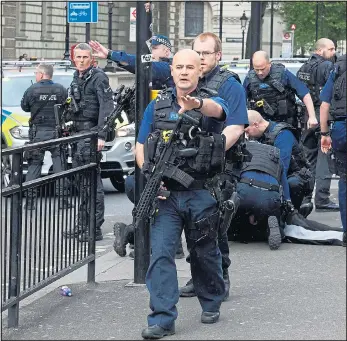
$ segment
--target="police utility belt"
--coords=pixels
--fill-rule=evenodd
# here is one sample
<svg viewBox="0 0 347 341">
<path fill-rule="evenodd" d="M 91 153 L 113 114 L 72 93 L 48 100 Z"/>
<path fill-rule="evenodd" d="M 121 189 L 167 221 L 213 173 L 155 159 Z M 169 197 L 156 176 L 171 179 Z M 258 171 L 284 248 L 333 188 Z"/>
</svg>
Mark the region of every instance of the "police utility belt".
<svg viewBox="0 0 347 341">
<path fill-rule="evenodd" d="M 244 177 L 239 180 L 240 183 L 244 183 L 256 188 L 261 188 L 259 189 L 265 190 L 279 192 L 280 188 L 280 186 L 275 184 L 270 184 L 266 182 L 261 181 L 245 177 Z"/>
</svg>

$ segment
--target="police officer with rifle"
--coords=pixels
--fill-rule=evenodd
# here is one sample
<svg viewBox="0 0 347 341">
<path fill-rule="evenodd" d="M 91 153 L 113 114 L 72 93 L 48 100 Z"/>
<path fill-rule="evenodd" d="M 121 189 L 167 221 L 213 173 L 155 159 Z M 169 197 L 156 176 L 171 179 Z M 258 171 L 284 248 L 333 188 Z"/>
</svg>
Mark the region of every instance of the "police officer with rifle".
<svg viewBox="0 0 347 341">
<path fill-rule="evenodd" d="M 181 50 L 173 57 L 172 74 L 176 87 L 160 93 L 157 98 L 148 105 L 144 115 L 136 145 L 136 160 L 148 180 L 135 211 L 135 227 L 141 218 L 150 212 L 152 216 L 151 231 L 151 258 L 146 277 L 146 283 L 150 293 L 151 311 L 148 317 L 148 327 L 142 331 L 142 337 L 146 339 L 163 337 L 175 333 L 175 324 L 179 294 L 174 256 L 183 227 L 191 257 L 191 266 L 193 279 L 202 309 L 201 323 L 215 323 L 219 318 L 219 308 L 225 296 L 225 284 L 222 276 L 221 255 L 217 244 L 219 212 L 216 201 L 205 187 L 206 180 L 222 169 L 225 152 L 231 146 L 230 137 L 206 130 L 209 120 L 224 120 L 228 112 L 226 102 L 217 97 L 209 98 L 214 94 L 210 90 L 197 89 L 201 66 L 198 54 L 191 50 Z"/>
<path fill-rule="evenodd" d="M 105 143 L 106 133 L 103 129 L 105 124 L 105 118 L 114 110 L 113 93 L 107 75 L 101 70 L 92 66 L 93 60 L 92 49 L 87 43 L 80 43 L 75 47 L 74 54 L 74 61 L 77 69 L 75 73 L 69 89 L 69 96 L 73 98 L 77 105 L 79 111 L 72 113 L 71 119 L 73 123 L 72 130 L 72 134 L 94 131 L 98 133 L 97 148 L 97 159 L 99 163 L 102 157 L 101 151 Z M 81 203 L 78 212 L 78 217 L 74 229 L 66 232 L 65 237 L 75 238 L 80 237 L 80 241 L 88 241 L 88 233 L 87 229 L 89 220 L 88 204 L 90 195 L 89 190 L 86 186 L 82 186 L 81 191 Z M 100 174 L 100 167 L 98 167 L 97 178 L 96 213 L 96 231 L 95 236 L 96 242 L 103 239 L 101 228 L 104 221 L 104 196 L 103 187 Z M 82 139 L 72 145 L 72 163 L 73 167 L 82 166 L 91 162 L 90 139 Z"/>
<path fill-rule="evenodd" d="M 54 105 L 64 103 L 67 97 L 67 91 L 61 84 L 52 82 L 53 72 L 53 66 L 43 63 L 38 65 L 35 72 L 36 83 L 30 86 L 25 92 L 21 101 L 21 108 L 26 112 L 30 112 L 31 116 L 29 120 L 29 143 L 35 143 L 58 138 L 56 127 L 56 123 L 54 109 Z M 42 162 L 44 158 L 45 150 L 35 150 L 27 152 L 25 156 L 28 162 L 28 171 L 26 177 L 26 181 L 30 181 L 41 177 Z M 55 146 L 49 149 L 52 155 L 53 169 L 54 173 L 63 171 L 66 160 L 63 160 L 64 157 L 59 146 Z M 56 187 L 60 198 L 59 203 L 59 208 L 68 208 L 72 205 L 66 200 L 66 185 Z M 28 192 L 26 208 L 32 210 L 36 209 L 35 199 L 37 194 L 32 190 Z"/>
</svg>

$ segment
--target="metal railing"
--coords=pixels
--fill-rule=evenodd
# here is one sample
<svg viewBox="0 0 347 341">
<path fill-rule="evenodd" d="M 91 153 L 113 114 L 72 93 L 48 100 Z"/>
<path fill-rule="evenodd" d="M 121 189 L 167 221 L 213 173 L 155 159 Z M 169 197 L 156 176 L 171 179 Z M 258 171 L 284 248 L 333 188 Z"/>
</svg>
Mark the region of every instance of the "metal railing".
<svg viewBox="0 0 347 341">
<path fill-rule="evenodd" d="M 77 269 L 88 264 L 87 282 L 95 282 L 95 218 L 96 196 L 96 177 L 97 167 L 96 158 L 97 138 L 96 133 L 87 133 L 64 138 L 31 144 L 16 148 L 10 148 L 2 150 L 2 156 L 10 156 L 12 168 L 10 186 L 1 190 L 2 227 L 1 232 L 1 245 L 2 311 L 8 310 L 8 327 L 17 327 L 19 320 L 19 302 L 30 295 Z M 70 169 L 34 180 L 23 182 L 23 152 L 38 149 L 45 150 L 57 145 L 72 144 L 87 138 L 91 138 L 91 162 L 86 165 Z M 81 219 L 82 209 L 87 217 L 84 221 L 88 242 L 75 238 L 66 238 L 66 232 L 75 231 L 77 224 L 77 219 Z"/>
</svg>

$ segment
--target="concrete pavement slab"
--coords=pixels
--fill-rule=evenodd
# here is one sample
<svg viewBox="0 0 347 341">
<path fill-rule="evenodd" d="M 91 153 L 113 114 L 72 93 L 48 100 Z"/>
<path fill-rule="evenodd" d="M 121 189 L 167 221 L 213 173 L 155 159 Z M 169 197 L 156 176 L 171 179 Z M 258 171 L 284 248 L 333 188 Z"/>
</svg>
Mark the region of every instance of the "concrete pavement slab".
<svg viewBox="0 0 347 341">
<path fill-rule="evenodd" d="M 283 244 L 278 251 L 270 251 L 265 243 L 255 243 L 247 244 L 231 243 L 232 268 L 231 275 L 231 298 L 221 306 L 221 319 L 216 325 L 201 325 L 200 320 L 201 309 L 196 298 L 181 298 L 178 304 L 179 317 L 176 323 L 176 335 L 166 339 L 207 340 L 230 339 L 307 339 L 341 340 L 346 339 L 346 249 L 341 247 Z M 132 340 L 141 339 L 141 331 L 146 325 L 146 317 L 149 312 L 149 297 L 146 287 L 127 287 L 128 279 L 115 281 L 101 276 L 103 272 L 98 272 L 98 279 L 104 278 L 96 286 L 77 283 L 70 285 L 73 293 L 72 297 L 64 297 L 59 295 L 58 287 L 53 291 L 21 309 L 20 314 L 20 325 L 18 329 L 8 329 L 3 326 L 3 339 L 11 340 L 26 339 L 45 339 Z M 104 257 L 106 273 L 127 270 L 132 261 L 125 257 L 111 268 L 113 252 Z M 179 277 L 182 284 L 189 276 L 184 260 L 177 260 L 177 266 L 183 270 L 181 274 L 188 277 Z"/>
</svg>

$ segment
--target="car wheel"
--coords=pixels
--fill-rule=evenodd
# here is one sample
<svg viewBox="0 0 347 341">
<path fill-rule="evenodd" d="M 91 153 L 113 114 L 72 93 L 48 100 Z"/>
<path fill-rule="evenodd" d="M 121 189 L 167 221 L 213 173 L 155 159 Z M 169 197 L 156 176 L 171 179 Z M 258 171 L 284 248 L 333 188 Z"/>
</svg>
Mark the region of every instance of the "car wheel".
<svg viewBox="0 0 347 341">
<path fill-rule="evenodd" d="M 10 157 L 8 156 L 2 156 L 1 159 L 2 159 L 1 170 L 1 180 L 2 188 L 8 187 L 10 184 L 11 170 L 11 166 Z"/>
<path fill-rule="evenodd" d="M 115 189 L 121 193 L 124 193 L 125 191 L 125 182 L 123 178 L 118 176 L 114 176 L 110 177 L 110 180 Z"/>
</svg>

